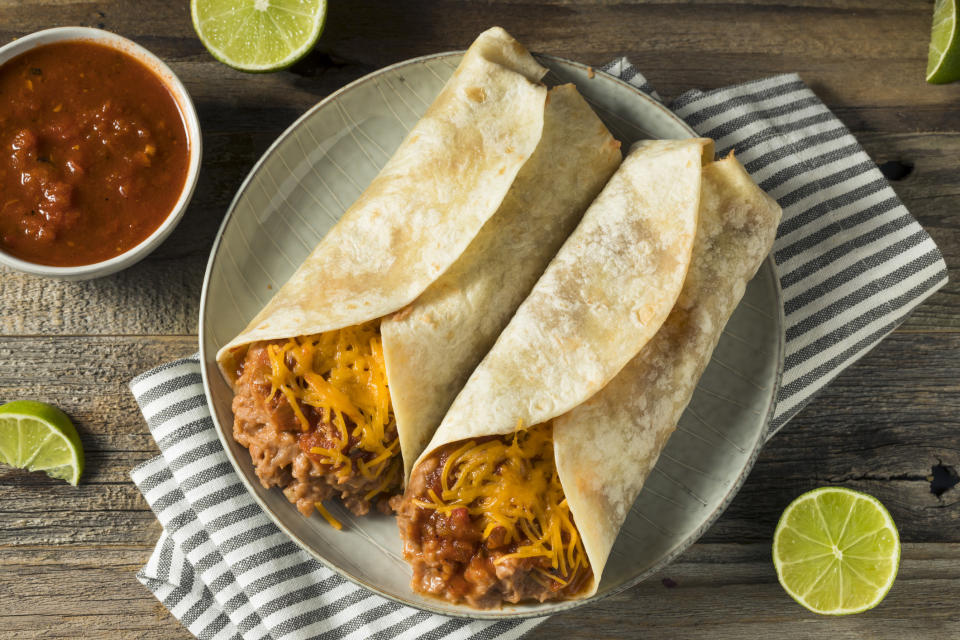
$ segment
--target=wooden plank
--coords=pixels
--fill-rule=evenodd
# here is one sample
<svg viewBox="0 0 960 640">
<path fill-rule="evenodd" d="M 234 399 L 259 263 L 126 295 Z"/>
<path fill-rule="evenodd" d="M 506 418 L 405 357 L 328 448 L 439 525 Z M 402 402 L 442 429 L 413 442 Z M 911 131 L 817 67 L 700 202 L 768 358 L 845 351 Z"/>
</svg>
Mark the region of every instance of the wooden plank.
<svg viewBox="0 0 960 640">
<path fill-rule="evenodd" d="M 960 191 L 960 174 L 956 171 L 955 159 L 960 157 L 960 135 L 941 133 L 864 133 L 857 136 L 872 160 L 880 164 L 895 160 L 913 168 L 904 178 L 890 183 L 908 209 L 930 234 L 944 255 L 951 281 L 942 289 L 918 308 L 904 325 L 903 330 L 955 330 L 960 328 L 960 229 L 957 224 L 956 213 Z"/>
<path fill-rule="evenodd" d="M 619 55 L 630 55 L 667 97 L 693 87 L 710 88 L 780 72 L 799 72 L 818 89 L 832 106 L 864 108 L 863 114 L 850 114 L 857 128 L 894 130 L 960 128 L 960 113 L 950 108 L 960 95 L 960 86 L 930 87 L 923 80 L 931 18 L 930 4 L 917 0 L 908 3 L 884 2 L 864 11 L 865 0 L 846 2 L 768 2 L 763 5 L 741 2 L 700 4 L 669 2 L 623 3 L 543 3 L 532 10 L 527 3 L 432 1 L 397 3 L 387 0 L 331 4 L 327 24 L 316 54 L 303 64 L 272 78 L 291 78 L 293 84 L 318 83 L 321 96 L 339 85 L 326 82 L 331 73 L 347 71 L 354 76 L 403 59 L 444 50 L 464 48 L 478 32 L 496 22 L 509 29 L 531 48 L 600 65 Z M 52 24 L 71 23 L 101 26 L 134 37 L 172 62 L 179 73 L 181 62 L 197 62 L 212 67 L 220 77 L 232 84 L 232 94 L 255 94 L 274 81 L 240 75 L 212 61 L 193 34 L 186 5 L 166 2 L 145 14 L 135 2 L 119 2 L 100 9 L 95 5 L 34 2 L 5 7 L 0 15 L 0 41 Z M 190 90 L 203 90 L 186 76 Z M 724 25 L 723 37 L 717 37 L 717 24 Z M 273 93 L 269 105 L 285 94 Z"/>
<path fill-rule="evenodd" d="M 958 334 L 895 334 L 838 377 L 816 399 L 765 446 L 747 482 L 723 516 L 705 536 L 704 541 L 770 540 L 780 514 L 790 501 L 803 492 L 823 485 L 840 485 L 874 494 L 890 509 L 906 541 L 960 541 L 960 489 L 952 489 L 939 497 L 930 492 L 931 467 L 940 463 L 960 470 L 960 439 L 956 427 L 960 382 L 956 373 L 960 355 Z"/>
<path fill-rule="evenodd" d="M 626 53 L 668 99 L 692 87 L 710 88 L 781 72 L 798 72 L 858 136 L 874 161 L 903 160 L 915 169 L 893 187 L 941 246 L 954 281 L 916 311 L 902 329 L 842 376 L 765 448 L 744 488 L 713 529 L 677 562 L 639 587 L 545 623 L 530 637 L 621 637 L 746 638 L 766 636 L 859 638 L 950 637 L 960 635 L 956 601 L 960 572 L 960 486 L 934 496 L 929 477 L 937 463 L 960 470 L 960 443 L 956 434 L 960 313 L 960 231 L 957 222 L 960 84 L 932 88 L 923 82 L 931 4 L 928 0 L 747 0 L 612 2 L 605 0 L 498 0 L 483 2 L 366 0 L 331 4 L 331 16 L 317 50 L 289 71 L 261 76 L 243 75 L 213 61 L 192 32 L 187 3 L 152 3 L 149 12 L 133 1 L 31 0 L 0 4 L 0 42 L 55 24 L 90 24 L 130 35 L 169 61 L 196 99 L 205 135 L 204 171 L 192 207 L 177 232 L 151 258 L 122 274 L 90 283 L 63 283 L 0 272 L 0 400 L 32 396 L 62 405 L 78 423 L 88 452 L 88 472 L 77 490 L 35 474 L 0 469 L 0 638 L 191 638 L 134 578 L 158 535 L 159 526 L 126 474 L 157 451 L 125 385 L 131 376 L 158 363 L 194 352 L 198 297 L 209 246 L 229 201 L 254 161 L 286 126 L 317 100 L 367 72 L 408 57 L 463 47 L 482 29 L 499 22 L 532 48 L 598 65 Z M 889 506 L 907 543 L 900 577 L 884 604 L 865 615 L 841 619 L 816 618 L 792 602 L 777 586 L 769 560 L 769 539 L 782 508 L 800 492 L 828 483 L 870 491 Z"/>
<path fill-rule="evenodd" d="M 705 7 L 673 2 L 594 4 L 547 3 L 537 12 L 520 3 L 420 3 L 401 9 L 387 0 L 331 6 L 331 17 L 317 52 L 291 71 L 260 76 L 243 75 L 212 60 L 193 35 L 185 3 L 160 3 L 146 16 L 137 3 L 119 2 L 102 9 L 100 5 L 37 1 L 0 7 L 0 40 L 55 23 L 100 24 L 137 38 L 169 60 L 196 99 L 205 135 L 204 167 L 194 201 L 177 231 L 151 258 L 120 274 L 89 283 L 60 283 L 0 270 L 0 334 L 195 334 L 198 296 L 209 247 L 227 206 L 250 167 L 280 132 L 318 99 L 360 75 L 391 62 L 433 51 L 462 47 L 496 15 L 533 48 L 599 64 L 627 52 L 667 97 L 694 86 L 714 87 L 780 71 L 797 70 L 858 134 L 875 160 L 898 159 L 916 165 L 912 175 L 894 185 L 910 209 L 931 231 L 951 265 L 960 265 L 960 232 L 952 222 L 960 178 L 951 163 L 960 151 L 960 137 L 923 131 L 960 131 L 960 110 L 952 108 L 960 96 L 960 85 L 932 88 L 921 81 L 930 3 L 886 1 L 865 12 L 863 2 L 800 1 L 789 3 L 718 2 Z M 960 325 L 957 298 L 960 281 L 954 268 L 951 285 L 918 310 L 907 327 L 926 330 L 955 329 Z M 716 38 L 715 24 L 736 25 L 724 38 Z"/>
<path fill-rule="evenodd" d="M 876 608 L 862 615 L 838 618 L 819 617 L 802 609 L 779 587 L 770 557 L 769 544 L 731 545 L 698 544 L 659 574 L 632 589 L 576 611 L 551 618 L 527 636 L 531 640 L 559 637 L 588 640 L 597 638 L 652 637 L 716 640 L 774 637 L 832 638 L 844 640 L 881 639 L 955 637 L 960 630 L 960 612 L 937 593 L 960 577 L 960 545 L 904 545 L 899 578 L 884 601 Z"/>
<path fill-rule="evenodd" d="M 204 115 L 206 159 L 194 200 L 179 227 L 155 253 L 134 267 L 109 277 L 87 282 L 64 282 L 25 275 L 0 267 L 0 335 L 80 335 L 84 334 L 183 335 L 196 334 L 198 324 L 199 296 L 210 247 L 233 195 L 250 168 L 287 123 L 313 102 L 309 95 L 294 102 L 298 107 L 285 113 L 286 120 L 254 132 L 252 122 L 221 123 L 213 113 Z M 898 133 L 873 133 L 860 136 L 866 150 L 876 162 L 900 161 L 914 166 L 910 174 L 892 184 L 900 197 L 936 240 L 951 269 L 951 281 L 944 290 L 919 308 L 906 326 L 913 330 L 960 329 L 960 229 L 954 220 L 960 186 L 960 175 L 955 168 L 955 159 L 960 156 L 960 134 Z M 270 117 L 265 113 L 258 113 L 262 120 Z"/>
<path fill-rule="evenodd" d="M 670 566 L 640 585 L 591 605 L 549 619 L 527 636 L 532 640 L 560 637 L 574 639 L 653 637 L 721 640 L 766 637 L 829 637 L 841 640 L 871 638 L 955 637 L 960 630 L 960 610 L 953 606 L 955 586 L 960 579 L 960 544 L 905 544 L 898 578 L 884 602 L 868 613 L 845 618 L 828 618 L 811 615 L 790 599 L 777 583 L 766 543 L 750 544 L 697 544 Z M 0 547 L 0 639 L 95 638 L 185 639 L 192 637 L 135 579 L 135 573 L 149 556 L 150 548 L 133 546 L 109 547 Z"/>
<path fill-rule="evenodd" d="M 136 375 L 169 360 L 189 355 L 196 350 L 195 338 L 154 338 L 68 337 L 0 340 L 0 400 L 29 398 L 50 402 L 64 409 L 74 421 L 83 441 L 86 457 L 86 469 L 79 486 L 75 488 L 40 474 L 0 467 L 0 544 L 94 544 L 124 543 L 151 544 L 159 534 L 159 525 L 129 478 L 129 469 L 159 453 L 126 383 Z"/>
<path fill-rule="evenodd" d="M 194 637 L 136 580 L 135 574 L 148 559 L 153 548 L 145 546 L 103 547 L 73 547 L 68 551 L 58 547 L 0 547 L 0 638 L 11 640 L 105 638 L 148 640 L 187 640 Z"/>
<path fill-rule="evenodd" d="M 889 507 L 905 540 L 919 542 L 960 542 L 960 485 L 937 497 L 930 492 L 930 469 L 939 462 L 960 470 L 960 444 L 956 429 L 960 383 L 956 373 L 960 355 L 960 333 L 896 333 L 843 375 L 765 447 L 748 481 L 723 516 L 703 537 L 708 542 L 757 542 L 769 540 L 783 507 L 803 491 L 828 484 L 837 484 L 873 493 Z M 0 399 L 35 398 L 61 405 L 76 422 L 87 452 L 88 466 L 80 487 L 73 488 L 42 475 L 7 469 L 0 470 L 0 544 L 146 544 L 156 539 L 153 515 L 127 478 L 130 469 L 158 452 L 125 384 L 137 373 L 168 360 L 189 354 L 195 349 L 191 338 L 92 337 L 0 339 Z"/>
<path fill-rule="evenodd" d="M 30 276 L 0 266 L 0 335 L 82 334 L 142 334 L 189 335 L 197 332 L 200 291 L 209 251 L 228 205 L 250 167 L 280 132 L 280 122 L 266 134 L 247 131 L 205 135 L 205 160 L 196 192 L 183 220 L 163 245 L 142 262 L 112 276 L 84 282 L 67 282 Z M 204 122 L 215 122 L 215 116 L 211 115 Z"/>
</svg>

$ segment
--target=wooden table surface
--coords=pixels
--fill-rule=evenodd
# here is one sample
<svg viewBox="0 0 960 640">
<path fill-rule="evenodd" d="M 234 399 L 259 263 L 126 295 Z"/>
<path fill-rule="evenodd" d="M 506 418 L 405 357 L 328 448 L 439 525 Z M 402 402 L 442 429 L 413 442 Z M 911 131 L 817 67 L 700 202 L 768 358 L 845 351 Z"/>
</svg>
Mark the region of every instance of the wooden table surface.
<svg viewBox="0 0 960 640">
<path fill-rule="evenodd" d="M 56 282 L 0 269 L 0 401 L 29 397 L 58 404 L 74 418 L 86 447 L 88 467 L 79 488 L 7 468 L 0 470 L 0 638 L 190 638 L 190 634 L 135 580 L 161 529 L 127 474 L 132 467 L 158 453 L 126 385 L 136 373 L 197 350 L 198 301 L 208 251 L 229 201 L 256 159 L 299 114 L 337 88 L 379 67 L 414 56 L 465 47 L 483 28 L 499 23 L 532 49 L 598 65 L 626 53 L 666 98 L 692 87 L 711 88 L 781 72 L 798 72 L 851 129 L 875 161 L 900 169 L 893 188 L 941 246 L 953 281 L 918 309 L 901 328 L 838 379 L 768 444 L 739 496 L 704 538 L 658 576 L 607 600 L 549 620 L 529 637 L 755 638 L 766 634 L 792 638 L 956 638 L 960 629 L 960 491 L 955 470 L 960 468 L 960 171 L 960 85 L 928 86 L 923 82 L 932 0 L 651 0 L 644 2 L 497 0 L 488 2 L 331 0 L 327 26 L 315 52 L 285 73 L 246 76 L 212 60 L 193 33 L 187 1 L 0 0 L 0 44 L 38 29 L 62 25 L 99 26 L 132 38 L 165 59 L 191 92 L 201 117 L 205 148 L 200 183 L 188 212 L 173 236 L 147 260 L 121 274 L 87 283 Z M 904 545 L 899 578 L 882 605 L 862 615 L 833 619 L 809 614 L 781 591 L 769 556 L 772 532 L 783 508 L 802 491 L 829 484 L 864 490 L 884 501 L 897 522 Z"/>
</svg>

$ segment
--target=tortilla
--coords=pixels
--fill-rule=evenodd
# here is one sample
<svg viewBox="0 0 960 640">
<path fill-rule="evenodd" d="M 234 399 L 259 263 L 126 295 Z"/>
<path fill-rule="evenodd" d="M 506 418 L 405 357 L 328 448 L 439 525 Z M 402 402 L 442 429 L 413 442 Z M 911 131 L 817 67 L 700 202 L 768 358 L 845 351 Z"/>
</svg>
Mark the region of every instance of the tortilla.
<svg viewBox="0 0 960 640">
<path fill-rule="evenodd" d="M 436 473 L 446 483 L 462 483 L 449 477 L 453 457 L 472 450 L 465 441 L 515 432 L 535 433 L 552 424 L 554 460 L 566 503 L 589 561 L 591 576 L 586 586 L 574 593 L 561 593 L 562 598 L 582 598 L 594 594 L 620 527 L 690 399 L 729 318 L 772 245 L 781 213 L 776 203 L 758 188 L 733 156 L 700 168 L 698 140 L 681 143 L 647 142 L 637 146 L 616 173 L 461 392 L 416 467 L 399 516 L 406 557 L 414 564 L 415 584 L 426 584 L 437 595 L 456 570 L 430 548 L 419 546 L 421 516 L 416 509 L 428 507 L 446 515 L 473 504 L 452 500 L 430 488 Z M 523 579 L 513 560 L 505 562 L 513 553 L 493 560 L 497 576 L 487 580 L 471 559 L 468 570 L 481 577 L 471 593 L 462 578 L 454 588 L 467 594 L 467 600 L 490 606 L 483 589 L 502 588 L 511 599 L 520 594 L 542 599 L 558 597 L 555 591 Z M 643 218 L 642 211 L 659 212 L 658 239 L 671 238 L 674 256 L 689 256 L 671 260 L 648 248 L 654 241 L 649 233 L 631 233 L 630 218 Z M 518 505 L 538 498 L 522 483 L 516 489 Z M 695 240 L 685 235 L 692 219 L 696 227 Z M 637 308 L 646 311 L 647 322 L 638 322 Z M 437 469 L 428 479 L 419 468 Z M 557 537 L 536 542 L 556 546 Z M 608 198 L 609 191 L 630 197 Z M 691 164 L 698 179 L 688 177 Z M 478 489 L 467 482 L 472 497 Z M 490 445 L 473 445 L 477 452 Z"/>
<path fill-rule="evenodd" d="M 588 207 L 620 163 L 619 145 L 572 84 L 551 88 L 545 108 L 543 138 L 528 162 L 523 166 L 497 213 L 484 227 L 456 263 L 409 306 L 384 320 L 381 327 L 388 376 L 406 476 L 472 371 L 491 346 Z"/>
<path fill-rule="evenodd" d="M 408 305 L 453 264 L 502 203 L 514 180 L 541 140 L 547 89 L 538 82 L 546 72 L 518 42 L 499 27 L 484 31 L 469 48 L 453 76 L 377 176 L 246 329 L 218 351 L 217 360 L 228 379 L 234 383 L 236 367 L 251 342 L 324 332 L 379 318 Z"/>
<path fill-rule="evenodd" d="M 621 160 L 619 145 L 572 84 L 547 90 L 533 82 L 543 71 L 523 48 L 498 28 L 481 34 L 446 87 L 377 178 L 249 326 L 217 354 L 219 364 L 234 386 L 234 437 L 256 455 L 255 465 L 263 486 L 278 485 L 307 514 L 326 494 L 313 490 L 318 483 L 354 485 L 340 494 L 355 513 L 366 512 L 368 487 L 326 469 L 353 462 L 334 453 L 328 465 L 299 450 L 288 428 L 263 428 L 277 415 L 260 396 L 281 390 L 275 380 L 266 388 L 235 376 L 246 355 L 257 358 L 264 341 L 309 336 L 340 330 L 368 339 L 370 330 L 378 332 L 396 432 L 369 440 L 371 457 L 395 456 L 396 439 L 407 472 L 462 386 Z M 299 402 L 298 375 L 292 374 L 287 403 Z M 304 414 L 295 412 L 304 423 L 296 430 L 312 431 Z M 423 139 L 433 137 L 436 144 L 424 148 Z M 356 344 L 355 355 L 367 347 Z M 377 362 L 378 346 L 370 356 Z"/>
<path fill-rule="evenodd" d="M 698 217 L 702 156 L 713 143 L 704 139 L 644 141 L 635 146 L 586 213 L 450 407 L 428 449 L 456 440 L 513 432 L 518 420 L 527 426 L 542 423 L 577 406 L 602 388 L 659 328 L 679 295 L 690 261 Z"/>
<path fill-rule="evenodd" d="M 599 577 L 622 524 L 692 396 L 718 342 L 723 329 L 772 246 L 782 212 L 776 202 L 759 189 L 732 154 L 727 158 L 704 167 L 699 226 L 690 269 L 678 301 L 660 330 L 605 388 L 576 408 L 554 420 L 555 457 L 559 475 L 594 572 Z M 589 594 L 597 589 L 596 580 Z"/>
</svg>

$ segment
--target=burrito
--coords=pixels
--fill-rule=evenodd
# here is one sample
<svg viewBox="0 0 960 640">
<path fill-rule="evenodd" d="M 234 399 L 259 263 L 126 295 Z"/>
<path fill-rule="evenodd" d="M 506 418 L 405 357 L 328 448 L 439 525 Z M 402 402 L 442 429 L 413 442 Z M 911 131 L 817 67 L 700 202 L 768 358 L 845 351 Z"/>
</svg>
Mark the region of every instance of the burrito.
<svg viewBox="0 0 960 640">
<path fill-rule="evenodd" d="M 305 516 L 316 509 L 338 527 L 321 502 L 336 496 L 357 516 L 376 508 L 389 512 L 389 499 L 401 491 L 405 460 L 415 461 L 461 387 L 622 159 L 618 144 L 571 84 L 549 90 L 538 82 L 546 70 L 501 28 L 481 33 L 432 105 L 370 185 L 246 329 L 217 353 L 221 369 L 234 388 L 234 439 L 249 450 L 258 478 L 265 487 L 279 487 Z"/>
<path fill-rule="evenodd" d="M 711 164 L 712 148 L 706 140 L 646 141 L 639 143 L 607 185 L 462 390 L 411 473 L 398 517 L 405 558 L 413 565 L 413 590 L 482 609 L 508 603 L 585 598 L 593 594 L 621 525 L 684 410 L 732 312 L 771 247 L 780 215 L 778 205 L 758 188 L 733 156 Z"/>
</svg>

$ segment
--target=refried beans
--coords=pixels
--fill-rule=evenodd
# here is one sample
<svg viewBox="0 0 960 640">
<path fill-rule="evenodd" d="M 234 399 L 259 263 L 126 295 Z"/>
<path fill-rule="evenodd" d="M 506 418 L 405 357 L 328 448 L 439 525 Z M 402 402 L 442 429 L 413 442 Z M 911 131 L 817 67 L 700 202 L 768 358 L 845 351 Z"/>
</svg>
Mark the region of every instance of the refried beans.
<svg viewBox="0 0 960 640">
<path fill-rule="evenodd" d="M 488 608 L 510 603 L 567 599 L 581 592 L 593 576 L 575 528 L 562 534 L 564 549 L 576 545 L 579 560 L 577 566 L 558 567 L 548 555 L 516 556 L 518 550 L 530 549 L 531 539 L 525 532 L 534 532 L 545 524 L 541 520 L 516 523 L 513 535 L 484 514 L 484 503 L 503 500 L 503 495 L 492 498 L 477 498 L 461 507 L 462 501 L 440 498 L 454 494 L 462 469 L 482 467 L 482 461 L 466 461 L 458 456 L 489 443 L 499 445 L 498 451 L 530 453 L 531 448 L 510 447 L 511 436 L 495 436 L 444 445 L 432 453 L 415 468 L 404 496 L 394 498 L 405 557 L 413 566 L 412 588 L 418 592 L 479 608 Z M 555 491 L 559 489 L 552 449 L 552 429 L 548 426 L 550 437 L 534 450 L 536 457 L 509 461 L 504 456 L 494 463 L 494 469 L 485 472 L 488 482 L 496 483 L 509 465 L 511 475 L 519 468 L 521 476 L 503 480 L 505 485 L 526 479 L 533 481 L 538 472 L 556 481 Z M 432 508 L 438 499 L 447 503 L 445 509 Z M 444 468 L 448 474 L 446 493 L 443 486 Z M 518 495 L 510 500 L 524 501 L 530 498 Z M 573 557 L 573 551 L 563 551 L 562 555 Z M 529 434 L 520 431 L 521 439 Z M 567 511 L 568 523 L 574 526 Z M 456 459 L 448 465 L 451 455 Z"/>
<path fill-rule="evenodd" d="M 389 499 L 400 490 L 401 468 L 399 455 L 383 455 L 398 448 L 396 426 L 391 413 L 382 436 L 381 453 L 367 450 L 363 446 L 368 437 L 351 417 L 308 401 L 310 396 L 306 377 L 330 375 L 327 371 L 303 372 L 303 362 L 297 362 L 293 354 L 301 354 L 297 347 L 323 348 L 323 334 L 293 338 L 294 347 L 284 340 L 258 342 L 251 344 L 238 370 L 233 403 L 235 440 L 248 449 L 259 480 L 265 488 L 280 487 L 287 498 L 303 515 L 310 515 L 316 504 L 337 496 L 354 515 L 367 515 L 373 506 L 385 514 L 390 512 Z M 277 388 L 278 368 L 283 369 L 290 381 L 288 387 L 301 386 L 305 389 Z M 307 358 L 314 369 L 326 353 Z M 319 381 L 314 377 L 314 384 L 326 384 L 330 380 Z M 364 419 L 363 409 L 356 409 Z"/>
</svg>

